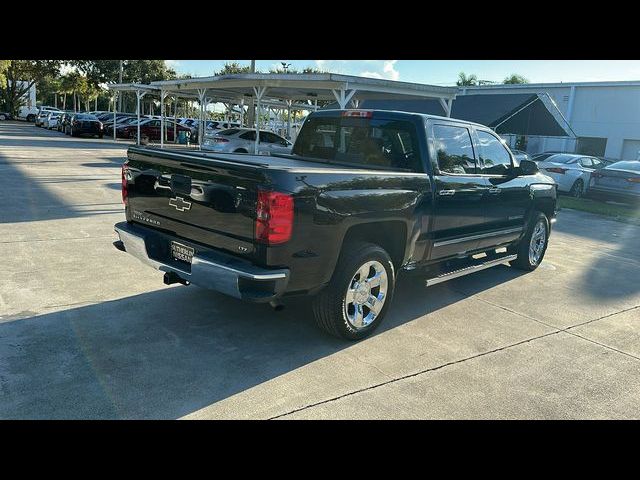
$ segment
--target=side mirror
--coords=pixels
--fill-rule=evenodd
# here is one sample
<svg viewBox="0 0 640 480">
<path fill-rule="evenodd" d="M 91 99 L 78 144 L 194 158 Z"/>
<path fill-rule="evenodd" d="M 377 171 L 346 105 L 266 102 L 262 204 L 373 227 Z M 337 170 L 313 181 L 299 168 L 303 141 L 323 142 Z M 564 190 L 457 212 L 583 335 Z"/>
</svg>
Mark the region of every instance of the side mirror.
<svg viewBox="0 0 640 480">
<path fill-rule="evenodd" d="M 520 165 L 519 167 L 522 175 L 533 175 L 539 172 L 539 168 L 536 162 L 529 160 L 524 159 L 520 161 Z"/>
</svg>

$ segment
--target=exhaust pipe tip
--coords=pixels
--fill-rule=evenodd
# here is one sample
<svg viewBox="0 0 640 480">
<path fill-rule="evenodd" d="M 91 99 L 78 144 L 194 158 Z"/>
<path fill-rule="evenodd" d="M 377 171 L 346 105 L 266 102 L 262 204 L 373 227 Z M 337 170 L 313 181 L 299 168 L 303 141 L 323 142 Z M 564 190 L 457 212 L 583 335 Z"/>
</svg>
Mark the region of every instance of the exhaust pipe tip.
<svg viewBox="0 0 640 480">
<path fill-rule="evenodd" d="M 273 309 L 274 311 L 278 312 L 284 310 L 285 306 L 285 305 L 279 302 L 275 301 L 270 301 L 269 304 Z"/>
</svg>

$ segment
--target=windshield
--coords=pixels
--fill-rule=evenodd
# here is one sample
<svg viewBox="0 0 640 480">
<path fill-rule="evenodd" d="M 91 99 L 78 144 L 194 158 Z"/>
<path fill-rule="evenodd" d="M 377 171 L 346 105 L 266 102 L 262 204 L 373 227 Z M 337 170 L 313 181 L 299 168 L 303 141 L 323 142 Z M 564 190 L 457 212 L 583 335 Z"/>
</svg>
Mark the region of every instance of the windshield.
<svg viewBox="0 0 640 480">
<path fill-rule="evenodd" d="M 297 156 L 323 160 L 329 162 L 385 167 L 413 171 L 421 171 L 419 160 L 417 134 L 414 126 L 411 122 L 392 119 L 375 119 L 352 117 L 331 117 L 320 116 L 310 118 L 306 121 L 294 145 L 292 153 Z"/>
</svg>

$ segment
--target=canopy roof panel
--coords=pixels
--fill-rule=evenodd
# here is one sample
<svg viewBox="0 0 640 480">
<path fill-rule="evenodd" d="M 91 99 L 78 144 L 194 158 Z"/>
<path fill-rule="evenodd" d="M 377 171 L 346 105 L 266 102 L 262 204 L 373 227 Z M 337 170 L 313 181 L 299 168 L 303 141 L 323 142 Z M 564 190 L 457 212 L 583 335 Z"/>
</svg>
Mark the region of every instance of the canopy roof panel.
<svg viewBox="0 0 640 480">
<path fill-rule="evenodd" d="M 354 100 L 408 98 L 425 98 L 451 100 L 456 97 L 457 88 L 428 85 L 329 73 L 315 74 L 268 74 L 250 73 L 152 82 L 150 85 L 173 93 L 205 91 L 207 97 L 235 100 L 239 98 L 255 96 L 254 87 L 267 87 L 266 97 L 299 101 L 303 100 L 336 100 L 333 90 L 355 90 Z"/>
</svg>

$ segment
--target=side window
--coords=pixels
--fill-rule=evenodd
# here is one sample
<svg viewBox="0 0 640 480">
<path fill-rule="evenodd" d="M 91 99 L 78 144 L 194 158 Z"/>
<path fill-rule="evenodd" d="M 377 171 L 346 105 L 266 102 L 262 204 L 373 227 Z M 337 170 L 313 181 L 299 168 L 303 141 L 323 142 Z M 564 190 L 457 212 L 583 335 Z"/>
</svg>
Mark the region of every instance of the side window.
<svg viewBox="0 0 640 480">
<path fill-rule="evenodd" d="M 593 163 L 593 168 L 598 169 L 603 167 L 604 166 L 602 162 L 598 159 L 594 158 L 591 159 Z"/>
<path fill-rule="evenodd" d="M 256 131 L 252 130 L 239 135 L 239 139 L 240 138 L 244 140 L 255 141 L 255 132 Z"/>
<path fill-rule="evenodd" d="M 511 165 L 511 159 L 508 151 L 500 139 L 494 135 L 485 131 L 478 130 L 479 143 L 479 157 L 483 164 L 482 173 L 489 174 L 496 174 L 500 175 L 506 173 L 506 171 Z"/>
<path fill-rule="evenodd" d="M 580 163 L 581 166 L 587 168 L 592 168 L 593 164 L 592 160 L 589 158 L 582 158 L 579 163 Z"/>
<path fill-rule="evenodd" d="M 476 170 L 475 159 L 470 134 L 468 129 L 464 127 L 444 125 L 433 125 L 435 147 L 439 169 L 442 173 L 463 174 L 475 174 Z"/>
</svg>

